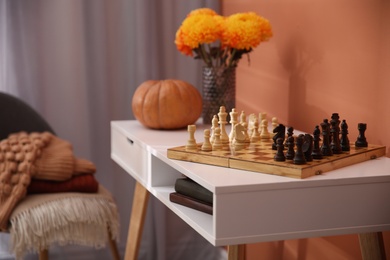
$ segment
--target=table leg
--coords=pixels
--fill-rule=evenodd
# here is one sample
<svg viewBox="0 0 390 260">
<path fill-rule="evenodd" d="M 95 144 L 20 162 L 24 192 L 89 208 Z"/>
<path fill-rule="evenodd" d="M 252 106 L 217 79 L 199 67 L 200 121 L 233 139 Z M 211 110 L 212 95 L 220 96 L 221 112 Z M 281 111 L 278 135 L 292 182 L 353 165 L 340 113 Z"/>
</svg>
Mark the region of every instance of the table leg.
<svg viewBox="0 0 390 260">
<path fill-rule="evenodd" d="M 359 234 L 359 239 L 362 257 L 363 260 L 385 260 L 386 258 L 383 239 L 382 232 L 371 232 L 373 233 L 369 233 Z"/>
<path fill-rule="evenodd" d="M 138 182 L 136 182 L 134 193 L 133 202 L 128 233 L 128 236 L 126 245 L 125 260 L 136 260 L 138 256 L 139 249 L 143 228 L 149 196 L 149 192 L 143 185 Z"/>
<path fill-rule="evenodd" d="M 229 245 L 228 248 L 228 260 L 245 260 L 246 256 L 246 249 L 245 244 L 241 245 Z"/>
</svg>

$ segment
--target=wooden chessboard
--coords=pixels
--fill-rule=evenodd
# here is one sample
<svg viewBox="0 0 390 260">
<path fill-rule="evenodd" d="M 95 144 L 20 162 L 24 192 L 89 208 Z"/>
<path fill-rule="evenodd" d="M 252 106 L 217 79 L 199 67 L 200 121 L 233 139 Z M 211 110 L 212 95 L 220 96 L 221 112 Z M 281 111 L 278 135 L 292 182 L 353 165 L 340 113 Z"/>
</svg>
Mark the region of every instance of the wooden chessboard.
<svg viewBox="0 0 390 260">
<path fill-rule="evenodd" d="M 274 160 L 275 150 L 272 150 L 272 140 L 263 140 L 255 144 L 250 144 L 247 148 L 232 153 L 228 144 L 221 149 L 223 150 L 206 152 L 201 150 L 202 143 L 197 144 L 198 150 L 186 150 L 185 146 L 170 148 L 167 151 L 168 158 L 173 159 L 192 162 L 212 165 L 231 168 L 271 174 L 302 179 L 347 166 L 379 157 L 385 155 L 386 151 L 386 146 L 370 145 L 369 143 L 368 147 L 361 148 L 351 144 L 350 151 L 325 157 L 322 159 L 316 159 L 303 165 L 296 165 L 290 160 L 283 162 L 278 162 Z"/>
</svg>

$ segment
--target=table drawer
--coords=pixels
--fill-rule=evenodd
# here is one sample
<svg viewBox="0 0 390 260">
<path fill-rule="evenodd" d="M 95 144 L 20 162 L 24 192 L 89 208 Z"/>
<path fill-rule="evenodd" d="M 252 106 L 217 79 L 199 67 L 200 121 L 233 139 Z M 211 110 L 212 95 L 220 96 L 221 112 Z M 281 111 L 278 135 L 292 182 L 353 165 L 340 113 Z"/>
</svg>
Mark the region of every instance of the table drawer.
<svg viewBox="0 0 390 260">
<path fill-rule="evenodd" d="M 144 148 L 141 143 L 134 139 L 129 136 L 124 135 L 119 129 L 112 128 L 111 143 L 111 155 L 113 160 L 115 161 L 128 172 L 139 181 L 144 184 L 148 183 L 147 165 L 148 155 L 147 151 Z"/>
</svg>

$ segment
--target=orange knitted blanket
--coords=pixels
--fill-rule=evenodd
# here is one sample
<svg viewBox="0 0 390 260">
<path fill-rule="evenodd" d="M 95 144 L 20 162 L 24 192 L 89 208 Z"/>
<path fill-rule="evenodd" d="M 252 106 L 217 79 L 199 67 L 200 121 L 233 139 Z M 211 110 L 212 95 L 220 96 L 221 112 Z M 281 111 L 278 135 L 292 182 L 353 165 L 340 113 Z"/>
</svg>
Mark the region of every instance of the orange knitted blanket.
<svg viewBox="0 0 390 260">
<path fill-rule="evenodd" d="M 27 190 L 32 178 L 41 180 L 60 181 L 70 180 L 74 175 L 87 174 L 94 174 L 96 170 L 95 164 L 87 160 L 78 158 L 74 156 L 72 147 L 70 143 L 57 137 L 49 132 L 28 134 L 24 132 L 19 133 L 11 134 L 8 138 L 0 141 L 0 230 L 6 230 L 9 217 L 17 203 L 26 196 Z"/>
</svg>

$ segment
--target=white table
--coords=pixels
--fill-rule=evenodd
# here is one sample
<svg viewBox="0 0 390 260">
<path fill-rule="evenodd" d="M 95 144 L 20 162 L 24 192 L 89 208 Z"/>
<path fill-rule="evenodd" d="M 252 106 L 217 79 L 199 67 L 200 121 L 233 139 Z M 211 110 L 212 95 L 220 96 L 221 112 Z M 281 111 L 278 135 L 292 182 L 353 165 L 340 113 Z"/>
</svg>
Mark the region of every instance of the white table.
<svg viewBox="0 0 390 260">
<path fill-rule="evenodd" d="M 302 180 L 273 175 L 167 159 L 167 148 L 184 145 L 188 138 L 187 130 L 159 131 L 145 128 L 137 121 L 112 121 L 111 126 L 111 157 L 117 163 L 137 181 L 134 197 L 125 259 L 136 259 L 139 245 L 149 192 L 158 199 L 212 244 L 216 246 L 228 246 L 230 259 L 245 259 L 244 245 L 249 243 L 356 233 L 360 235 L 363 258 L 367 259 L 366 255 L 376 255 L 383 257 L 383 243 L 381 243 L 381 231 L 390 230 L 390 158 L 383 157 L 346 167 Z M 213 193 L 213 216 L 170 202 L 169 194 L 174 191 L 174 182 L 184 174 L 209 190 Z M 195 137 L 199 143 L 203 141 L 203 126 L 198 124 Z"/>
</svg>

